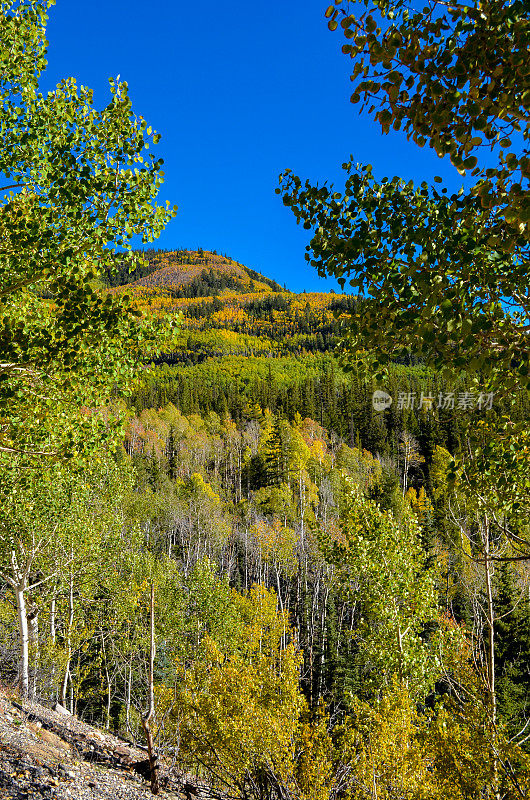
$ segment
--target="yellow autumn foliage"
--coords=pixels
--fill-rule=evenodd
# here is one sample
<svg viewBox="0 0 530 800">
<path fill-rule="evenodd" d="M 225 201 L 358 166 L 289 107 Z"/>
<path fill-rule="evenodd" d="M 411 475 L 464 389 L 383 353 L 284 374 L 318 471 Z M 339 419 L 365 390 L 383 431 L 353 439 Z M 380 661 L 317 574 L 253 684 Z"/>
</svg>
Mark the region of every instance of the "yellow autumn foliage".
<svg viewBox="0 0 530 800">
<path fill-rule="evenodd" d="M 278 612 L 276 596 L 261 586 L 254 586 L 248 595 L 233 594 L 233 599 L 242 622 L 231 652 L 223 652 L 212 637 L 205 635 L 193 665 L 179 664 L 179 677 L 172 696 L 165 687 L 161 692 L 160 702 L 168 716 L 168 726 L 180 744 L 180 762 L 190 770 L 201 764 L 211 778 L 221 777 L 239 791 L 254 780 L 261 769 L 270 769 L 284 780 L 288 780 L 292 765 L 299 717 L 305 704 L 299 689 L 300 654 L 292 637 L 285 614 Z"/>
</svg>

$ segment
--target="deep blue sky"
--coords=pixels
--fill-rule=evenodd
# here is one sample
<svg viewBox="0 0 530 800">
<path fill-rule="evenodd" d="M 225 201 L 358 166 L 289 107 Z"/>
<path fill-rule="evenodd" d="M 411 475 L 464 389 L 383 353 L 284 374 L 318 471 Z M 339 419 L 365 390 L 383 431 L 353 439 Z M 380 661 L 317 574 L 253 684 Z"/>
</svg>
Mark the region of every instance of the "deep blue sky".
<svg viewBox="0 0 530 800">
<path fill-rule="evenodd" d="M 436 174 L 450 174 L 451 188 L 460 184 L 460 177 L 429 150 L 420 150 L 398 133 L 382 136 L 378 127 L 349 102 L 351 61 L 341 53 L 341 33 L 329 33 L 324 16 L 327 0 L 306 0 L 302 3 L 275 0 L 259 3 L 225 0 L 210 4 L 178 0 L 152 0 L 149 5 L 138 0 L 59 0 L 50 12 L 47 86 L 69 75 L 93 89 L 97 106 L 108 102 L 108 77 L 119 75 L 128 82 L 135 112 L 142 115 L 163 136 L 157 150 L 164 159 L 166 177 L 161 197 L 179 205 L 179 213 L 159 238 L 157 246 L 216 249 L 298 291 L 336 287 L 334 282 L 321 280 L 304 261 L 304 249 L 309 237 L 275 193 L 279 173 L 288 166 L 303 178 L 343 182 L 341 165 L 352 153 L 356 161 L 373 163 L 378 176 L 398 174 L 415 180 L 430 179 Z"/>
</svg>

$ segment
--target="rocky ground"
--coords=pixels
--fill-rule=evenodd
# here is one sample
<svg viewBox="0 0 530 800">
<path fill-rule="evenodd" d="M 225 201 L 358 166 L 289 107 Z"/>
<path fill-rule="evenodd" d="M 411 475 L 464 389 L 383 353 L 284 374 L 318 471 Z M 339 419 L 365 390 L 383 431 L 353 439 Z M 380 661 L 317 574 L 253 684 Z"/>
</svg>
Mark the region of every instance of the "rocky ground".
<svg viewBox="0 0 530 800">
<path fill-rule="evenodd" d="M 148 780 L 147 752 L 75 718 L 35 703 L 23 703 L 9 696 L 0 688 L 0 800 L 127 800 L 147 800 L 153 797 Z M 163 800 L 194 800 L 217 797 L 207 787 L 194 784 L 184 776 L 177 775 L 162 763 L 159 772 L 161 790 L 158 796 Z"/>
</svg>

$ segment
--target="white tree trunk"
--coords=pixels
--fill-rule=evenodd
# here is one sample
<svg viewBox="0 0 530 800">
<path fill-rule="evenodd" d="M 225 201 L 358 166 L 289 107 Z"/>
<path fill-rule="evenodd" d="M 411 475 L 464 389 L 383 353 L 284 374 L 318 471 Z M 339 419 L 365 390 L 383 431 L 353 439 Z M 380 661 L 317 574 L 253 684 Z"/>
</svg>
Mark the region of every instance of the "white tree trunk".
<svg viewBox="0 0 530 800">
<path fill-rule="evenodd" d="M 142 724 L 147 741 L 150 772 L 151 790 L 153 794 L 159 794 L 158 771 L 158 758 L 154 748 L 154 742 L 152 732 L 152 724 L 155 714 L 154 691 L 154 663 L 156 650 L 155 641 L 154 606 L 154 584 L 151 584 L 150 599 L 150 644 L 149 661 L 148 692 L 149 704 L 147 713 L 142 716 Z"/>
<path fill-rule="evenodd" d="M 73 575 L 70 573 L 68 605 L 68 617 L 66 641 L 66 664 L 62 683 L 60 690 L 59 700 L 60 704 L 66 707 L 68 681 L 71 680 L 70 666 L 72 657 L 72 632 L 74 617 L 73 579 Z"/>
<path fill-rule="evenodd" d="M 33 665 L 32 666 L 31 693 L 32 700 L 37 696 L 37 681 L 39 670 L 40 653 L 39 640 L 39 611 L 33 608 L 32 611 L 28 616 L 28 633 Z"/>
<path fill-rule="evenodd" d="M 18 671 L 19 671 L 19 684 L 21 696 L 27 700 L 29 693 L 29 645 L 28 622 L 25 593 L 26 587 L 26 580 L 17 584 L 14 588 L 16 599 L 19 627 L 20 643 L 20 651 Z"/>
</svg>

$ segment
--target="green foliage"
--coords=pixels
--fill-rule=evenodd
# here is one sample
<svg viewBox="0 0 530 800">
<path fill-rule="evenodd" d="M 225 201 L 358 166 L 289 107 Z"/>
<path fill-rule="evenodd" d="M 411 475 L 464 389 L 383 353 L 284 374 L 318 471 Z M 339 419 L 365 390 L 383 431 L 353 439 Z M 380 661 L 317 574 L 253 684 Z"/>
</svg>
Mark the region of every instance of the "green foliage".
<svg viewBox="0 0 530 800">
<path fill-rule="evenodd" d="M 293 439 L 291 427 L 285 420 L 276 419 L 272 430 L 267 440 L 263 453 L 267 481 L 269 485 L 278 485 L 289 482 L 293 472 L 293 462 L 294 452 Z"/>
<path fill-rule="evenodd" d="M 510 737 L 525 739 L 525 730 L 521 731 L 522 727 L 521 721 L 528 715 L 528 707 L 530 700 L 530 678 L 528 672 L 528 664 L 530 660 L 530 605 L 523 577 L 520 572 L 507 562 L 499 567 L 497 579 L 497 617 L 496 640 L 498 665 L 498 676 L 497 687 L 500 711 Z M 528 741 L 522 745 L 528 751 Z"/>
<path fill-rule="evenodd" d="M 498 209 L 518 234 L 519 223 L 528 221 L 522 212 L 525 200 L 521 185 L 528 176 L 526 149 L 518 156 L 509 150 L 528 138 L 528 127 L 523 110 L 527 108 L 529 83 L 524 61 L 526 53 L 529 25 L 523 4 L 500 1 L 449 8 L 435 1 L 421 9 L 412 9 L 389 0 L 367 3 L 361 14 L 352 13 L 352 4 L 335 3 L 330 26 L 339 18 L 347 43 L 342 51 L 354 61 L 352 80 L 356 86 L 351 101 L 366 106 L 385 132 L 402 129 L 420 148 L 428 143 L 440 157 L 447 155 L 462 174 L 469 172 L 483 180 L 478 194 L 484 197 L 484 207 Z M 477 167 L 482 148 L 488 148 L 499 162 Z"/>
<path fill-rule="evenodd" d="M 284 782 L 288 782 L 298 721 L 304 702 L 298 687 L 299 656 L 294 645 L 286 643 L 290 634 L 286 617 L 276 611 L 276 597 L 260 587 L 254 587 L 247 597 L 232 593 L 232 601 L 239 623 L 233 631 L 233 640 L 228 647 L 218 644 L 213 633 L 201 639 L 192 665 L 182 672 L 174 689 L 162 696 L 162 707 L 167 704 L 175 734 L 180 743 L 179 758 L 188 768 L 200 764 L 214 782 L 227 785 L 241 793 L 258 797 L 257 785 L 268 770 Z"/>
<path fill-rule="evenodd" d="M 0 18 L 0 133 L 3 144 L 0 165 L 4 185 L 0 188 L 0 225 L 2 244 L 0 255 L 0 405 L 10 413 L 3 415 L 0 443 L 2 452 L 65 453 L 69 455 L 102 439 L 106 426 L 98 415 L 68 410 L 105 404 L 117 383 L 124 391 L 130 383 L 135 362 L 150 338 L 149 328 L 134 324 L 133 308 L 127 300 L 100 294 L 92 286 L 116 248 L 129 249 L 131 236 L 140 234 L 147 241 L 158 235 L 174 211 L 157 206 L 154 201 L 162 180 L 161 162 L 147 150 L 159 138 L 141 117 L 134 116 L 126 84 L 110 80 L 110 101 L 100 112 L 92 106 L 92 92 L 69 77 L 45 96 L 39 92 L 39 81 L 45 67 L 47 2 L 3 0 Z"/>
<path fill-rule="evenodd" d="M 426 626 L 437 622 L 438 614 L 435 594 L 434 570 L 426 568 L 419 527 L 413 515 L 404 508 L 402 518 L 397 520 L 391 512 L 382 512 L 374 502 L 364 497 L 350 479 L 345 479 L 345 499 L 341 519 L 341 534 L 334 540 L 323 541 L 324 553 L 337 566 L 343 591 L 353 598 L 358 598 L 362 606 L 361 625 L 356 633 L 365 657 L 366 681 L 370 687 L 388 685 L 395 675 L 408 687 L 412 696 L 423 697 L 439 678 L 441 666 L 438 650 L 441 641 L 424 642 Z"/>
<path fill-rule="evenodd" d="M 419 186 L 400 178 L 376 180 L 370 166 L 344 165 L 348 175 L 344 193 L 305 183 L 288 171 L 281 177 L 284 200 L 304 226 L 315 230 L 307 258 L 323 274 L 332 274 L 365 294 L 367 299 L 351 322 L 352 349 L 374 349 L 378 366 L 385 366 L 394 355 L 410 351 L 443 369 L 487 372 L 496 387 L 506 390 L 529 385 L 527 337 L 528 319 L 527 267 L 528 255 L 528 122 L 528 79 L 525 66 L 528 20 L 522 4 L 496 1 L 453 7 L 434 2 L 417 11 L 389 0 L 367 3 L 337 3 L 330 16 L 333 28 L 339 19 L 348 42 L 342 50 L 354 60 L 352 102 L 361 102 L 386 132 L 401 129 L 420 146 L 428 142 L 440 156 L 448 154 L 458 171 L 469 172 L 478 180 L 471 189 L 450 195 L 424 182 Z M 492 157 L 478 160 L 485 146 L 492 151 Z"/>
</svg>

